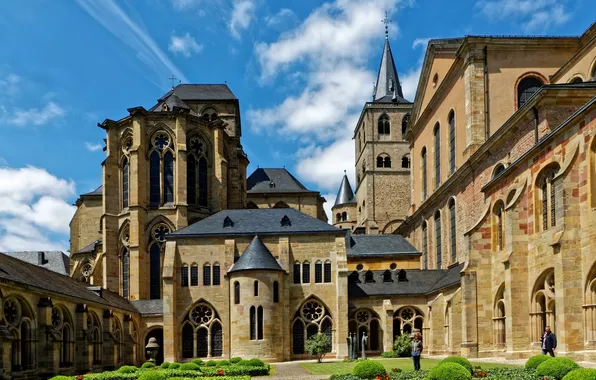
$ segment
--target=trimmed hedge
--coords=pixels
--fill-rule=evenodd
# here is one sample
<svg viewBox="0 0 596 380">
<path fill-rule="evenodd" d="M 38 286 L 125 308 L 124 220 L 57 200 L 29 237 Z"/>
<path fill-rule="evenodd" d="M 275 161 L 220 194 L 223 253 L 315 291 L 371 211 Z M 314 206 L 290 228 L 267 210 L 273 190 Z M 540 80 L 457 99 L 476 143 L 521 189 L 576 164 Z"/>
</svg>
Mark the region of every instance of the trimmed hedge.
<svg viewBox="0 0 596 380">
<path fill-rule="evenodd" d="M 386 351 L 381 354 L 381 356 L 384 358 L 393 358 L 397 357 L 397 355 L 395 351 Z"/>
<path fill-rule="evenodd" d="M 215 360 L 210 360 L 205 363 L 205 366 L 214 367 L 218 364 L 217 363 Z"/>
<path fill-rule="evenodd" d="M 596 369 L 580 368 L 571 371 L 565 375 L 562 379 L 563 380 L 596 380 Z"/>
<path fill-rule="evenodd" d="M 430 371 L 426 378 L 428 380 L 459 380 L 472 379 L 472 375 L 470 370 L 464 366 L 456 362 L 452 361 L 453 362 L 443 362 L 438 366 L 430 370 Z"/>
<path fill-rule="evenodd" d="M 226 376 L 218 376 L 217 379 L 220 380 L 250 380 L 249 376 L 234 377 Z M 212 378 L 208 377 L 201 377 L 197 378 L 194 378 L 194 380 L 213 380 Z M 181 377 L 175 377 L 168 379 L 169 380 L 187 380 L 187 378 Z"/>
<path fill-rule="evenodd" d="M 547 360 L 540 364 L 536 369 L 536 375 L 541 376 L 546 376 L 553 380 L 560 380 L 566 375 L 570 372 L 576 369 L 580 368 L 580 366 L 572 360 L 568 358 L 562 357 L 556 357 L 549 360 Z"/>
<path fill-rule="evenodd" d="M 156 365 L 152 362 L 146 362 L 140 367 L 143 368 L 154 368 Z"/>
<path fill-rule="evenodd" d="M 117 371 L 105 372 L 101 373 L 84 375 L 84 380 L 134 380 L 138 379 L 140 371 L 148 371 L 146 370 L 140 370 L 134 373 L 118 373 Z M 71 378 L 71 380 L 73 379 L 75 378 Z"/>
<path fill-rule="evenodd" d="M 188 362 L 188 363 L 181 364 L 179 368 L 180 371 L 196 371 L 200 370 L 200 366 L 197 364 L 192 362 Z"/>
<path fill-rule="evenodd" d="M 218 362 L 217 361 L 217 366 L 220 367 L 229 366 L 230 364 L 231 363 L 227 360 L 222 360 Z"/>
<path fill-rule="evenodd" d="M 134 373 L 138 371 L 138 368 L 134 366 L 122 366 L 115 372 L 127 374 L 130 373 Z"/>
<path fill-rule="evenodd" d="M 179 369 L 181 365 L 181 363 L 180 363 L 175 362 L 170 364 L 169 369 Z"/>
<path fill-rule="evenodd" d="M 360 362 L 354 367 L 353 374 L 354 375 L 362 379 L 374 379 L 378 376 L 386 375 L 386 370 L 382 364 L 376 361 L 370 361 L 368 360 Z"/>
<path fill-rule="evenodd" d="M 160 366 L 160 368 L 164 369 L 168 369 L 170 367 L 171 363 L 167 362 L 163 362 Z"/>
<path fill-rule="evenodd" d="M 146 371 L 141 374 L 138 379 L 141 380 L 165 380 L 166 376 L 160 371 Z"/>
<path fill-rule="evenodd" d="M 67 376 L 63 376 L 59 375 L 60 376 L 55 376 L 50 379 L 51 380 L 71 380 L 71 377 Z"/>
<path fill-rule="evenodd" d="M 269 375 L 269 367 L 254 367 L 242 366 L 238 365 L 230 366 L 226 367 L 223 369 L 226 376 L 265 376 Z M 204 376 L 218 376 L 217 372 L 221 369 L 216 367 L 202 367 L 201 370 Z"/>
<path fill-rule="evenodd" d="M 200 359 L 196 358 L 198 359 L 193 359 L 191 362 L 196 364 L 200 366 L 203 366 L 204 365 L 204 361 Z"/>
<path fill-rule="evenodd" d="M 552 357 L 547 355 L 537 355 L 532 357 L 531 357 L 527 360 L 525 364 L 525 368 L 528 369 L 536 370 L 537 367 L 542 363 L 547 360 L 552 359 Z"/>
<path fill-rule="evenodd" d="M 329 380 L 361 380 L 359 377 L 351 374 L 332 374 Z"/>
<path fill-rule="evenodd" d="M 233 357 L 235 358 L 231 358 L 229 361 L 234 364 L 236 364 L 242 360 L 242 358 L 238 357 Z"/>
<path fill-rule="evenodd" d="M 253 359 L 248 360 L 248 362 L 247 366 L 260 367 L 265 366 L 265 363 L 261 360 L 257 358 L 253 358 Z"/>
<path fill-rule="evenodd" d="M 459 356 L 450 356 L 440 361 L 439 366 L 446 363 L 455 363 L 459 364 L 467 369 L 471 373 L 469 374 L 473 374 L 472 365 L 469 360 L 463 357 Z"/>
</svg>

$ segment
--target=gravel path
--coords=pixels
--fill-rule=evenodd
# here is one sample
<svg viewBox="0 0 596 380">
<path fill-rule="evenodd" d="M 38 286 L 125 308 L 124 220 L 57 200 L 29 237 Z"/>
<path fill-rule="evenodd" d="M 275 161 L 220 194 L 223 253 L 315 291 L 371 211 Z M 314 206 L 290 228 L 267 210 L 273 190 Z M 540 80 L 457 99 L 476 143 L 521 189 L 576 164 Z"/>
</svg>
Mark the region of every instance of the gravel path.
<svg viewBox="0 0 596 380">
<path fill-rule="evenodd" d="M 300 362 L 285 362 L 281 363 L 273 364 L 276 368 L 274 376 L 254 377 L 253 379 L 265 380 L 269 379 L 284 380 L 294 380 L 298 379 L 313 380 L 318 380 L 329 379 L 330 375 L 312 375 L 307 372 L 300 364 Z"/>
</svg>

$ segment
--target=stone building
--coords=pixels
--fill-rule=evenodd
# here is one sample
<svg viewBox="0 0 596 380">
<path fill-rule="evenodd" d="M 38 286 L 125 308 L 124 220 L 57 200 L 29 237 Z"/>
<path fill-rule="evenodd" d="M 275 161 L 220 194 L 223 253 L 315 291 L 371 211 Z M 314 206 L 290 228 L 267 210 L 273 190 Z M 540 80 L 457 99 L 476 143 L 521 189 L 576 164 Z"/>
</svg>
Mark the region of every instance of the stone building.
<svg viewBox="0 0 596 380">
<path fill-rule="evenodd" d="M 429 41 L 407 134 L 411 142 L 412 172 L 411 206 L 407 219 L 397 230 L 422 252 L 420 267 L 437 269 L 463 266 L 456 296 L 441 294 L 429 301 L 424 310 L 428 317 L 425 348 L 434 353 L 456 352 L 467 356 L 503 356 L 511 358 L 527 357 L 539 351 L 541 334 L 547 324 L 557 333 L 559 354 L 582 360 L 594 360 L 595 330 L 594 281 L 596 274 L 594 239 L 594 216 L 596 108 L 596 24 L 577 37 L 477 37 L 434 40 Z"/>
</svg>

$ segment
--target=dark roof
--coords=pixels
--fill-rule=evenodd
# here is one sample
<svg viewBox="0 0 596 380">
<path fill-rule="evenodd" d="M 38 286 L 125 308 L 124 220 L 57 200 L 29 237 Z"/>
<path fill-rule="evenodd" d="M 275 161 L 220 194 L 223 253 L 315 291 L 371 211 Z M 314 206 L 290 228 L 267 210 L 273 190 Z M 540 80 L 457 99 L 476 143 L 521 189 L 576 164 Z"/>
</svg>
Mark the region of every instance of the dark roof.
<svg viewBox="0 0 596 380">
<path fill-rule="evenodd" d="M 21 252 L 7 252 L 3 254 L 20 260 L 49 270 L 67 276 L 69 275 L 69 261 L 70 259 L 67 255 L 60 251 L 23 251 Z"/>
<path fill-rule="evenodd" d="M 237 262 L 233 264 L 228 273 L 253 270 L 260 270 L 283 271 L 280 265 L 259 237 L 255 236 L 253 240 L 239 258 Z"/>
<path fill-rule="evenodd" d="M 102 188 L 103 190 L 103 186 L 101 184 L 99 187 L 92 191 L 87 193 L 81 194 L 81 196 L 101 196 L 103 195 Z"/>
<path fill-rule="evenodd" d="M 402 100 L 406 102 L 403 98 L 403 93 L 396 69 L 393 57 L 388 39 L 386 37 L 381 62 L 373 96 L 373 102 L 380 101 L 386 97 L 389 96 L 396 101 Z"/>
<path fill-rule="evenodd" d="M 444 289 L 460 284 L 460 273 L 463 268 L 463 264 L 461 264 L 446 270 L 409 270 L 405 271 L 407 281 L 398 281 L 399 270 L 391 271 L 392 278 L 392 282 L 384 282 L 383 274 L 386 272 L 382 270 L 372 270 L 374 283 L 365 283 L 366 271 L 359 272 L 359 283 L 352 282 L 348 277 L 348 296 L 351 298 L 361 298 L 373 296 L 422 296 L 432 294 Z"/>
<path fill-rule="evenodd" d="M 353 203 L 355 204 L 356 202 L 353 191 L 350 184 L 349 180 L 346 174 L 344 174 L 337 196 L 333 207 L 339 206 L 345 204 Z"/>
<path fill-rule="evenodd" d="M 158 102 L 160 103 L 172 94 L 174 94 L 183 101 L 214 100 L 237 100 L 237 99 L 226 84 L 179 84 L 159 99 Z"/>
<path fill-rule="evenodd" d="M 396 95 L 396 96 L 391 95 L 387 95 L 380 98 L 374 100 L 373 103 L 388 103 L 395 104 L 393 103 L 406 104 L 411 104 L 413 103 L 400 96 Z"/>
<path fill-rule="evenodd" d="M 207 236 L 264 235 L 286 235 L 312 233 L 345 233 L 344 231 L 292 208 L 272 208 L 270 209 L 249 209 L 223 210 L 191 225 L 169 234 L 165 238 L 171 238 L 193 236 Z M 282 225 L 281 221 L 286 215 L 289 219 L 290 225 Z M 224 221 L 228 217 L 232 225 L 224 228 Z"/>
<path fill-rule="evenodd" d="M 346 237 L 347 257 L 373 257 L 399 255 L 420 255 L 421 253 L 400 235 L 389 234 L 385 235 L 363 235 L 355 234 L 353 235 L 348 233 Z"/>
<path fill-rule="evenodd" d="M 173 93 L 170 92 L 170 95 L 165 98 L 160 99 L 156 105 L 149 109 L 149 111 L 154 112 L 162 112 L 162 106 L 164 102 L 168 106 L 168 110 L 171 111 L 176 107 L 182 109 L 188 110 L 193 116 L 198 116 L 188 105 L 177 96 Z"/>
<path fill-rule="evenodd" d="M 299 192 L 313 192 L 309 190 L 285 168 L 257 168 L 247 179 L 247 193 L 276 193 Z"/>
<path fill-rule="evenodd" d="M 80 254 L 91 253 L 95 252 L 97 246 L 103 243 L 101 239 L 99 240 L 97 240 L 82 248 L 78 251 L 73 253 L 76 254 Z"/>
<path fill-rule="evenodd" d="M 163 299 L 153 299 L 151 300 L 134 300 L 130 302 L 139 313 L 144 316 L 158 316 L 163 315 Z"/>
<path fill-rule="evenodd" d="M 0 254 L 0 282 L 3 283 L 15 284 L 21 287 L 39 291 L 49 295 L 55 294 L 61 296 L 73 299 L 79 302 L 103 305 L 109 308 L 113 308 L 135 312 L 137 312 L 128 301 L 116 294 L 104 289 L 99 290 L 99 287 L 91 287 L 87 284 L 77 281 L 72 278 L 38 266 L 20 260 L 9 256 L 5 254 Z"/>
</svg>

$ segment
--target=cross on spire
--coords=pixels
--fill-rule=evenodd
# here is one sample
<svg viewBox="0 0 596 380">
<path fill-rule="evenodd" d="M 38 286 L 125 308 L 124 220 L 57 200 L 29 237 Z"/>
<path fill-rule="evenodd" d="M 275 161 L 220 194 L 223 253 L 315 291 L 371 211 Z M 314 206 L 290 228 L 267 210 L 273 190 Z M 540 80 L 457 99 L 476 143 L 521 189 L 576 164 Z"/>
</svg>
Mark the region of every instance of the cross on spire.
<svg viewBox="0 0 596 380">
<path fill-rule="evenodd" d="M 388 26 L 390 22 L 391 24 L 391 19 L 390 19 L 387 11 L 385 11 L 385 18 L 382 20 L 381 20 L 385 25 L 385 38 L 388 39 Z"/>
<path fill-rule="evenodd" d="M 176 79 L 179 79 L 176 77 L 172 74 L 173 75 L 169 78 L 168 79 L 172 81 L 172 88 L 176 87 L 175 86 L 174 84 Z"/>
</svg>

